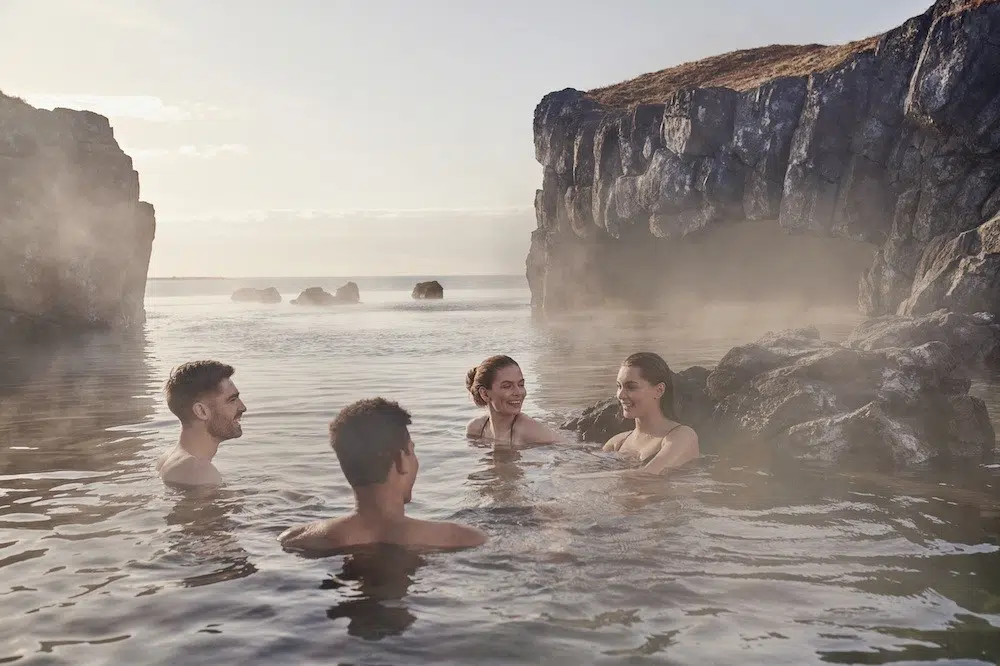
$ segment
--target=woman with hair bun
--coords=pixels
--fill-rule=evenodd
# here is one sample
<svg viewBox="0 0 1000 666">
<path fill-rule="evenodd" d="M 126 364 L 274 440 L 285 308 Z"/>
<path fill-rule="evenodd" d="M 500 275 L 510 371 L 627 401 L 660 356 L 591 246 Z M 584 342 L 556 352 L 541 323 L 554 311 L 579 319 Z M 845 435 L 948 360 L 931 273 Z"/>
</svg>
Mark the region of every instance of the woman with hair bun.
<svg viewBox="0 0 1000 666">
<path fill-rule="evenodd" d="M 621 417 L 636 421 L 633 430 L 618 434 L 609 439 L 602 450 L 617 453 L 623 457 L 639 460 L 641 472 L 657 474 L 684 464 L 699 457 L 698 435 L 693 429 L 676 421 L 673 406 L 672 372 L 663 358 L 653 352 L 639 352 L 629 356 L 622 364 L 617 375 L 617 397 L 621 407 Z"/>
<path fill-rule="evenodd" d="M 469 370 L 466 377 L 466 387 L 476 405 L 487 409 L 487 414 L 471 419 L 467 428 L 467 436 L 475 439 L 492 440 L 495 448 L 504 447 L 518 448 L 559 442 L 564 439 L 551 428 L 522 413 L 521 409 L 526 393 L 523 375 L 517 363 L 510 356 L 496 355 L 484 360 L 477 366 Z"/>
</svg>

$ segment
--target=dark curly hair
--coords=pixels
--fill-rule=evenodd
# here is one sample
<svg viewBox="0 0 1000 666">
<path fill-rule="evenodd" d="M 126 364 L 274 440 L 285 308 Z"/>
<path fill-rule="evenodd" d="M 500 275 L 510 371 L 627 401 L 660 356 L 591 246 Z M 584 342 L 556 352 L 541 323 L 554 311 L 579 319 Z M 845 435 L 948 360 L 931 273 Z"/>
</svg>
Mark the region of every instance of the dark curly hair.
<svg viewBox="0 0 1000 666">
<path fill-rule="evenodd" d="M 344 475 L 352 487 L 363 487 L 384 482 L 393 464 L 408 448 L 410 437 L 408 430 L 412 416 L 396 402 L 380 397 L 358 400 L 344 407 L 329 425 L 330 443 L 336 454 Z"/>
</svg>

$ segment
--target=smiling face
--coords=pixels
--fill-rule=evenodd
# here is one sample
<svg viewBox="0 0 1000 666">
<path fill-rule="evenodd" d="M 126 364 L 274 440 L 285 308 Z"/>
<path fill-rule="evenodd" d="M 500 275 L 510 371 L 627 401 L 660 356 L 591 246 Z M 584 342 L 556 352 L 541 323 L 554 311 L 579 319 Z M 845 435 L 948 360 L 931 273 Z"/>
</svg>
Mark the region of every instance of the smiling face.
<svg viewBox="0 0 1000 666">
<path fill-rule="evenodd" d="M 524 378 L 518 365 L 509 365 L 497 370 L 490 389 L 480 388 L 480 394 L 483 399 L 495 413 L 513 416 L 520 413 L 526 393 Z"/>
<path fill-rule="evenodd" d="M 654 416 L 660 412 L 660 399 L 665 390 L 665 386 L 662 382 L 654 385 L 642 377 L 640 368 L 633 366 L 621 366 L 617 376 L 617 391 L 616 395 L 622 407 L 623 416 L 628 419 L 638 418 L 642 419 Z"/>
<path fill-rule="evenodd" d="M 239 392 L 232 380 L 227 378 L 221 381 L 216 392 L 203 397 L 192 406 L 192 410 L 197 418 L 203 422 L 209 435 L 219 441 L 238 438 L 242 436 L 241 417 L 247 408 L 240 397 Z"/>
</svg>

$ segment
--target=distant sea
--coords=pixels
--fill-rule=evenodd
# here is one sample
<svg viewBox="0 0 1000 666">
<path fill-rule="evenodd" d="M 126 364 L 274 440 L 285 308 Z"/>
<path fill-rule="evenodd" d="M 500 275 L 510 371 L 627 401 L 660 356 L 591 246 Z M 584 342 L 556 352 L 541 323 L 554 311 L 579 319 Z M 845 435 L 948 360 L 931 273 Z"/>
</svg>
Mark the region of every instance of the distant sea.
<svg viewBox="0 0 1000 666">
<path fill-rule="evenodd" d="M 49 664 L 464 664 L 997 663 L 1000 658 L 1000 471 L 987 467 L 952 475 L 918 469 L 892 477 L 708 454 L 690 470 L 668 479 L 640 482 L 590 474 L 629 466 L 582 441 L 502 456 L 465 439 L 465 423 L 479 413 L 464 388 L 464 372 L 488 355 L 505 352 L 521 362 L 529 392 L 524 411 L 553 424 L 613 392 L 616 369 L 624 356 L 641 349 L 657 351 L 676 369 L 713 364 L 731 347 L 778 328 L 817 323 L 825 337 L 840 339 L 861 319 L 852 307 L 723 301 L 674 312 L 593 311 L 560 315 L 532 313 L 524 276 L 432 276 L 208 279 L 151 279 L 147 286 L 145 333 L 134 343 L 93 336 L 58 348 L 7 350 L 0 371 L 0 663 Z M 459 520 L 478 525 L 491 536 L 485 547 L 456 554 L 385 550 L 312 559 L 281 551 L 275 537 L 288 525 L 348 511 L 353 501 L 327 440 L 327 423 L 345 403 L 375 394 L 397 400 L 413 414 L 412 432 L 421 466 L 410 511 L 414 516 Z M 247 408 L 243 438 L 224 443 L 216 459 L 227 486 L 208 495 L 164 489 L 154 474 L 153 461 L 176 440 L 178 425 L 165 406 L 160 389 L 171 367 L 197 357 L 232 362 Z M 359 284 L 362 304 L 321 308 L 293 306 L 288 301 L 310 285 L 332 290 L 350 280 Z M 279 288 L 282 304 L 232 303 L 230 294 L 243 286 Z M 440 302 L 410 299 L 415 282 L 439 278 L 446 292 Z M 976 386 L 997 415 L 996 386 Z"/>
</svg>

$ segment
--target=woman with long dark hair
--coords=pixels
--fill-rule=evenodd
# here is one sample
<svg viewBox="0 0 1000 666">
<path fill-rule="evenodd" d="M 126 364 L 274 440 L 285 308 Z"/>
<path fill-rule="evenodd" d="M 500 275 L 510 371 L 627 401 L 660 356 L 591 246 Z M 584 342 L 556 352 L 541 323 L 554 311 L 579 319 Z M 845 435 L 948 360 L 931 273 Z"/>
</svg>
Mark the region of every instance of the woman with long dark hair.
<svg viewBox="0 0 1000 666">
<path fill-rule="evenodd" d="M 641 471 L 657 474 L 680 466 L 699 457 L 698 435 L 693 429 L 674 420 L 672 373 L 666 362 L 657 354 L 650 352 L 639 352 L 629 356 L 622 364 L 617 375 L 617 397 L 621 407 L 623 418 L 635 420 L 635 427 L 631 430 L 615 435 L 604 445 L 603 450 L 616 453 L 623 457 L 639 461 Z"/>
</svg>

